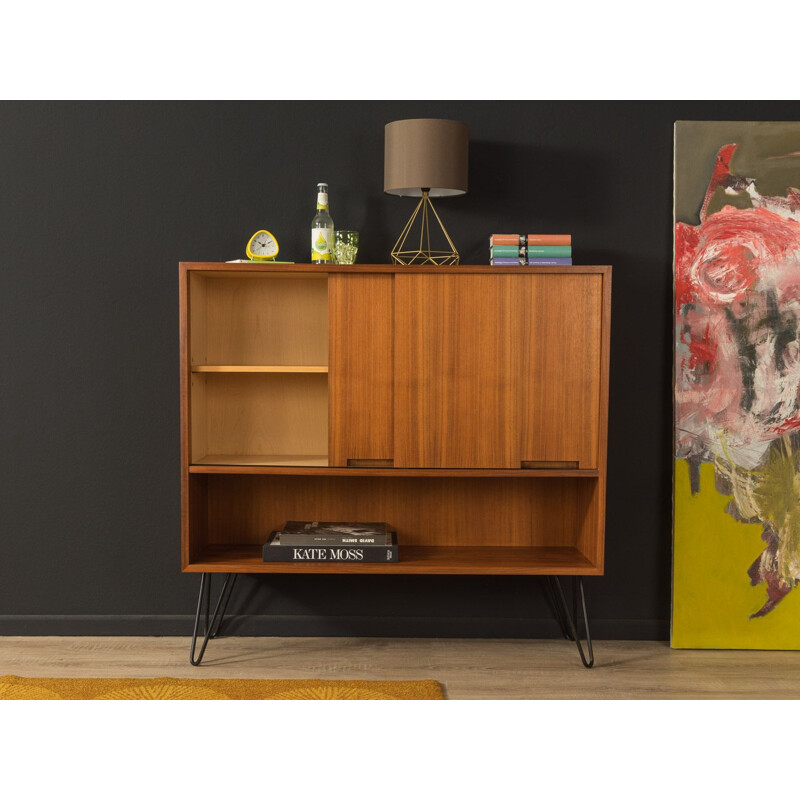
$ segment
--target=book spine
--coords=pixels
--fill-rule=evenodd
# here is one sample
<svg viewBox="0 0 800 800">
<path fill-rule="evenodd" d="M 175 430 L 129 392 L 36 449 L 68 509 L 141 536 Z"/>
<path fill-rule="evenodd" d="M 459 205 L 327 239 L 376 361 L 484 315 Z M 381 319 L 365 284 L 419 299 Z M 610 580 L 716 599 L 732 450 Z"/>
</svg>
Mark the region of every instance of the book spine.
<svg viewBox="0 0 800 800">
<path fill-rule="evenodd" d="M 342 534 L 324 534 L 281 532 L 279 541 L 281 546 L 287 545 L 308 547 L 313 546 L 361 546 L 365 545 L 374 546 L 384 546 L 388 544 L 386 535 L 366 536 L 357 536 Z"/>
<path fill-rule="evenodd" d="M 518 246 L 495 246 L 490 247 L 490 257 L 498 258 L 499 257 L 518 257 L 526 255 L 526 248 Z"/>
<path fill-rule="evenodd" d="M 525 237 L 518 234 L 492 234 L 490 237 L 490 246 L 520 246 L 525 245 Z"/>
<path fill-rule="evenodd" d="M 526 238 L 528 245 L 561 246 L 571 246 L 572 242 L 572 237 L 568 234 L 527 234 Z"/>
<path fill-rule="evenodd" d="M 525 265 L 526 261 L 525 257 L 519 257 L 517 258 L 494 258 L 490 259 L 490 265 L 495 266 L 516 266 Z"/>
<path fill-rule="evenodd" d="M 572 266 L 572 258 L 531 258 L 533 259 L 528 259 L 527 264 L 531 266 Z"/>
<path fill-rule="evenodd" d="M 572 250 L 571 246 L 554 246 L 539 245 L 528 247 L 528 257 L 538 257 L 549 258 L 564 257 L 568 258 L 572 257 Z"/>
<path fill-rule="evenodd" d="M 389 563 L 398 561 L 398 545 L 386 546 L 330 546 L 298 547 L 283 545 L 273 545 L 268 543 L 263 546 L 263 562 L 295 562 L 362 563 Z"/>
</svg>

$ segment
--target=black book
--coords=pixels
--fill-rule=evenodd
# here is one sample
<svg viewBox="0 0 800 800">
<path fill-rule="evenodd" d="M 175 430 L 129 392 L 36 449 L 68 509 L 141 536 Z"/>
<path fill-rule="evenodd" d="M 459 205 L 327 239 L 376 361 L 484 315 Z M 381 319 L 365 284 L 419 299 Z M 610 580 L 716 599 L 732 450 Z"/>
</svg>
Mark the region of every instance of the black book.
<svg viewBox="0 0 800 800">
<path fill-rule="evenodd" d="M 289 532 L 281 531 L 279 544 L 286 546 L 346 545 L 385 546 L 389 544 L 389 534 L 367 535 L 327 534 L 318 534 L 310 532 Z"/>
<path fill-rule="evenodd" d="M 386 522 L 334 522 L 300 521 L 287 521 L 282 530 L 287 532 L 312 531 L 320 533 L 368 534 L 385 533 L 390 529 Z"/>
<path fill-rule="evenodd" d="M 388 533 L 389 543 L 385 545 L 368 544 L 364 545 L 349 544 L 345 545 L 316 544 L 304 546 L 281 544 L 281 531 L 273 531 L 263 547 L 263 561 L 297 562 L 364 563 L 385 563 L 398 561 L 398 546 L 393 532 Z"/>
<path fill-rule="evenodd" d="M 281 532 L 280 543 L 284 545 L 302 546 L 325 545 L 376 545 L 385 546 L 390 545 L 389 534 L 391 530 L 386 523 L 330 522 L 310 522 L 288 521 Z"/>
</svg>

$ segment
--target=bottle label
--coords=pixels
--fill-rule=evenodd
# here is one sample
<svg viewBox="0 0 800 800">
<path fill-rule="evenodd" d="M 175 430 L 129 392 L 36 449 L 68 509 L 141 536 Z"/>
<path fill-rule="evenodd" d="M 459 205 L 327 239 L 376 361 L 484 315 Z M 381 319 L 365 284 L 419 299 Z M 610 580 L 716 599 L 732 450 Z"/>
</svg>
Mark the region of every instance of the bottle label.
<svg viewBox="0 0 800 800">
<path fill-rule="evenodd" d="M 316 228 L 311 230 L 311 239 L 312 261 L 330 261 L 332 257 L 331 255 L 333 248 L 333 228 Z"/>
<path fill-rule="evenodd" d="M 320 192 L 318 195 L 317 205 L 317 209 L 328 209 L 328 194 Z"/>
</svg>

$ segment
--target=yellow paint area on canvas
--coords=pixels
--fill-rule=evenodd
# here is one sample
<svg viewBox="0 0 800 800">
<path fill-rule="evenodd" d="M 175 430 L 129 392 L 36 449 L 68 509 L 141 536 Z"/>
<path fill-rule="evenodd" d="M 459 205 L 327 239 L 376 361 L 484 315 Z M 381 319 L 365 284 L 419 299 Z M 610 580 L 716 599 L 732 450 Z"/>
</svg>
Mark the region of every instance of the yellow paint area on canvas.
<svg viewBox="0 0 800 800">
<path fill-rule="evenodd" d="M 731 496 L 720 494 L 715 488 L 713 464 L 701 464 L 700 492 L 691 496 L 688 464 L 681 459 L 675 463 L 675 498 L 673 588 L 672 645 L 676 648 L 800 649 L 800 586 L 788 594 L 774 610 L 762 618 L 748 619 L 765 603 L 764 585 L 751 586 L 747 570 L 765 548 L 761 538 L 762 526 L 738 522 L 725 512 Z"/>
</svg>

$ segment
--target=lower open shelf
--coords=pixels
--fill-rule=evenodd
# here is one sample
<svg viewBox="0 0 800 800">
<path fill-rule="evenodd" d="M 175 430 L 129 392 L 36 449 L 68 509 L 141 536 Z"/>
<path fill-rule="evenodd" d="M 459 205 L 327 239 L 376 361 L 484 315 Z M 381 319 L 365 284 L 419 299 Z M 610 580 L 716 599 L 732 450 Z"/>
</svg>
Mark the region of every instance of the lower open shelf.
<svg viewBox="0 0 800 800">
<path fill-rule="evenodd" d="M 405 546 L 401 544 L 399 550 L 400 561 L 392 563 L 345 563 L 305 562 L 299 563 L 277 562 L 263 562 L 261 545 L 210 545 L 200 556 L 185 567 L 185 572 L 234 573 L 328 573 L 345 574 L 368 573 L 395 574 L 464 574 L 545 575 L 602 575 L 602 568 L 593 564 L 576 547 L 509 547 Z"/>
</svg>

